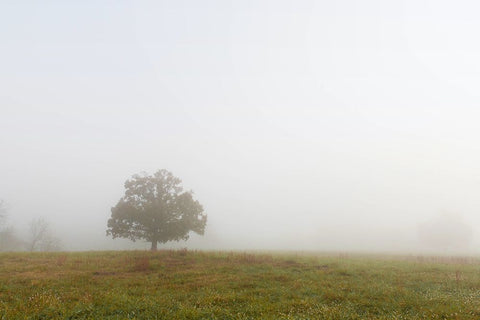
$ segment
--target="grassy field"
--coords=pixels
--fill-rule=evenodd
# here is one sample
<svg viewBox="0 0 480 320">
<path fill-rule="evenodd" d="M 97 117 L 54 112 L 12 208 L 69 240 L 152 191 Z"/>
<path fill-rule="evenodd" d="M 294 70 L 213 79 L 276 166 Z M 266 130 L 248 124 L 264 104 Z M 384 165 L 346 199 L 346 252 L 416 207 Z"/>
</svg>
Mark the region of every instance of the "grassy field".
<svg viewBox="0 0 480 320">
<path fill-rule="evenodd" d="M 140 252 L 36 253 L 0 253 L 0 319 L 7 319 L 480 319 L 480 261 L 475 259 L 420 257 L 286 254 L 260 254 L 217 252 L 196 252 L 182 250 L 178 251 Z"/>
</svg>

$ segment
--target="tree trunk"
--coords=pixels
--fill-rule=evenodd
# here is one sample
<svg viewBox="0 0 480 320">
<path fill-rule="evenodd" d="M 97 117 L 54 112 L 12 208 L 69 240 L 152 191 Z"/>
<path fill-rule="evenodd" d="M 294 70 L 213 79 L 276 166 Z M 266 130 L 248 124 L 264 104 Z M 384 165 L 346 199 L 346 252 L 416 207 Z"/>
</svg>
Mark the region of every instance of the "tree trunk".
<svg viewBox="0 0 480 320">
<path fill-rule="evenodd" d="M 157 241 L 155 240 L 156 241 L 152 241 L 151 247 L 151 251 L 157 251 Z"/>
</svg>

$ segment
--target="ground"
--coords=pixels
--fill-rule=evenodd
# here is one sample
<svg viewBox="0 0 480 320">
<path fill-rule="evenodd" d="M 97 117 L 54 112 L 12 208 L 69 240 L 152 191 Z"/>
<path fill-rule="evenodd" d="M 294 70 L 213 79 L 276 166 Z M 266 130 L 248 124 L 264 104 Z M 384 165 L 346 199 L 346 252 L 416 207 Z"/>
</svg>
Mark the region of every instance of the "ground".
<svg viewBox="0 0 480 320">
<path fill-rule="evenodd" d="M 346 254 L 209 252 L 178 250 L 153 252 L 133 251 L 123 252 L 47 253 L 0 253 L 0 319 L 480 319 L 480 260 L 475 258 L 443 257 L 350 255 Z"/>
</svg>

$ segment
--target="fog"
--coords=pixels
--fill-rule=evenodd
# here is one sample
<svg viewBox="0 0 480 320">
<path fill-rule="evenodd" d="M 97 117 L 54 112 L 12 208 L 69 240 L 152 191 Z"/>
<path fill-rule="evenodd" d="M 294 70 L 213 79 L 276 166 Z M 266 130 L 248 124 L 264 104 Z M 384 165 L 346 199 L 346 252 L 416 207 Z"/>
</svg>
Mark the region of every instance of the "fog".
<svg viewBox="0 0 480 320">
<path fill-rule="evenodd" d="M 25 235 L 29 221 L 41 217 L 47 220 L 67 250 L 148 249 L 149 243 L 107 238 L 105 234 L 110 210 L 124 193 L 123 182 L 135 173 L 165 168 L 182 179 L 184 188 L 193 190 L 209 217 L 204 237 L 194 235 L 186 242 L 168 243 L 160 247 L 226 250 L 286 250 L 461 253 L 476 254 L 480 252 L 480 128 L 479 124 L 480 44 L 475 39 L 480 26 L 477 13 L 480 8 L 475 1 L 429 1 L 262 1 L 61 1 L 33 2 L 4 1 L 0 6 L 0 198 L 8 203 L 8 223 Z M 435 247 L 421 234 L 441 224 L 463 226 L 440 234 L 450 238 L 456 232 L 471 234 L 462 241 Z"/>
</svg>

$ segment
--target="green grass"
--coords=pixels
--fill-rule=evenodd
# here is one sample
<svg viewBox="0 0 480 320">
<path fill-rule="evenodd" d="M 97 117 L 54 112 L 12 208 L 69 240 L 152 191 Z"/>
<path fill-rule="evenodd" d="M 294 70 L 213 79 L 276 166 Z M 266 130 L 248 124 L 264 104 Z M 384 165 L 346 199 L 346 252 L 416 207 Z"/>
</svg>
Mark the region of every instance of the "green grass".
<svg viewBox="0 0 480 320">
<path fill-rule="evenodd" d="M 295 254 L 260 254 L 217 252 L 180 251 L 138 252 L 38 253 L 0 253 L 0 319 L 480 319 L 480 261 L 474 259 L 379 256 L 362 256 Z"/>
</svg>

